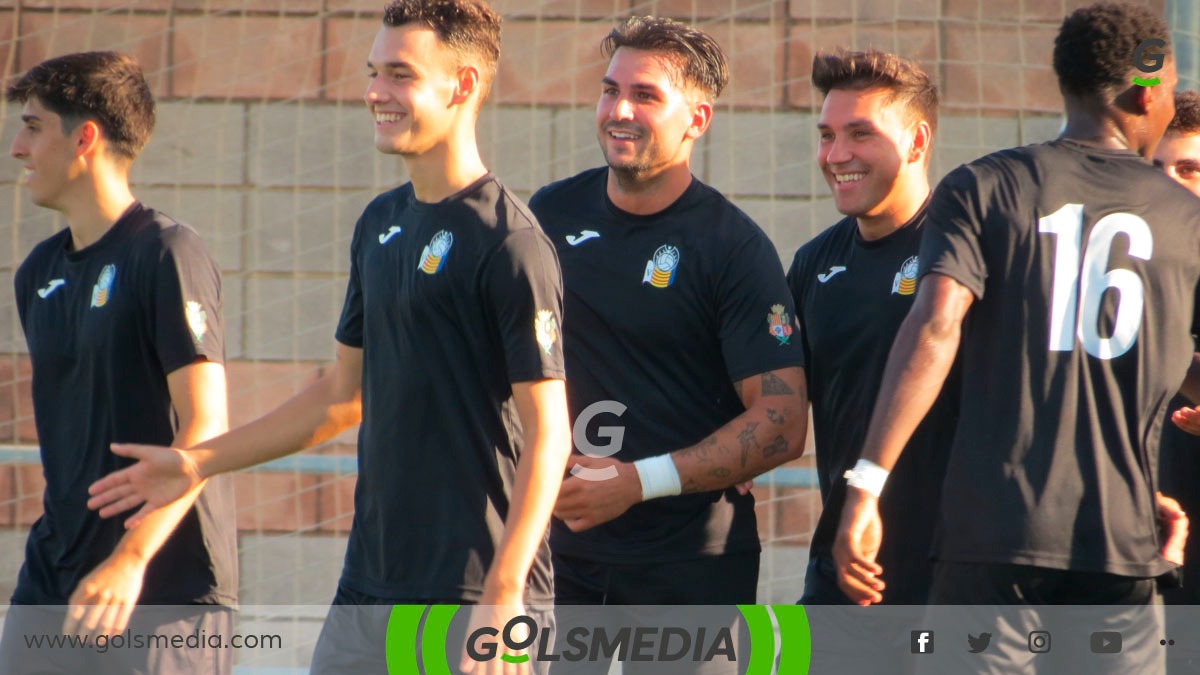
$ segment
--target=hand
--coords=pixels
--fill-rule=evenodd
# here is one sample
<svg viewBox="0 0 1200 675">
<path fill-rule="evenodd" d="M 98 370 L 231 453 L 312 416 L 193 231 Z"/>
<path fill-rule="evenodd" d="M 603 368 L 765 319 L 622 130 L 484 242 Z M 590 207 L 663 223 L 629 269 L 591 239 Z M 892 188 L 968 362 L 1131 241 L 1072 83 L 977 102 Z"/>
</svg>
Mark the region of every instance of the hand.
<svg viewBox="0 0 1200 675">
<path fill-rule="evenodd" d="M 117 551 L 99 565 L 79 583 L 70 597 L 68 611 L 62 627 L 65 635 L 115 635 L 124 631 L 140 595 L 147 561 L 137 557 Z"/>
<path fill-rule="evenodd" d="M 465 644 L 460 660 L 460 670 L 464 673 L 473 673 L 477 675 L 527 675 L 531 672 L 528 659 L 522 663 L 512 663 L 505 660 L 501 656 L 518 656 L 528 653 L 528 649 L 514 652 L 506 647 L 502 638 L 505 627 L 512 618 L 526 613 L 520 592 L 509 594 L 500 594 L 485 592 L 480 604 L 472 606 L 471 615 L 466 634 L 468 640 L 477 629 L 484 627 L 491 627 L 498 631 L 496 656 L 489 660 L 480 662 L 470 658 Z M 514 628 L 512 636 L 517 642 L 528 638 L 528 630 L 523 625 Z"/>
<path fill-rule="evenodd" d="M 1155 492 L 1158 527 L 1160 538 L 1163 542 L 1162 556 L 1167 560 L 1177 565 L 1184 565 L 1184 552 L 1188 531 L 1189 519 L 1176 500 L 1166 496 L 1159 492 Z"/>
<path fill-rule="evenodd" d="M 734 486 L 737 491 L 739 495 L 745 495 L 750 493 L 754 485 L 754 480 L 750 480 L 745 482 L 738 484 Z"/>
<path fill-rule="evenodd" d="M 93 483 L 88 490 L 92 496 L 87 503 L 88 509 L 99 510 L 100 517 L 109 518 L 141 505 L 141 509 L 125 521 L 126 529 L 134 527 L 149 513 L 184 496 L 203 482 L 198 468 L 186 450 L 157 446 L 125 444 L 111 444 L 114 454 L 138 460 L 136 464 L 114 472 Z"/>
<path fill-rule="evenodd" d="M 563 481 L 553 514 L 564 522 L 571 531 L 579 532 L 609 521 L 621 515 L 632 506 L 642 501 L 642 485 L 634 465 L 607 458 L 596 458 L 585 455 L 575 455 L 569 460 L 567 478 Z M 598 472 L 603 471 L 609 474 L 608 467 L 613 467 L 616 473 L 606 478 L 596 476 Z M 590 470 L 581 473 L 576 467 Z"/>
<path fill-rule="evenodd" d="M 1174 412 L 1171 418 L 1173 423 L 1182 430 L 1194 435 L 1200 435 L 1200 406 L 1194 408 L 1184 407 Z"/>
<path fill-rule="evenodd" d="M 838 568 L 838 585 L 855 604 L 864 605 L 881 602 L 885 583 L 877 577 L 883 570 L 875 561 L 882 538 L 882 523 L 879 515 L 877 498 L 858 488 L 848 486 L 840 525 L 832 553 Z"/>
</svg>

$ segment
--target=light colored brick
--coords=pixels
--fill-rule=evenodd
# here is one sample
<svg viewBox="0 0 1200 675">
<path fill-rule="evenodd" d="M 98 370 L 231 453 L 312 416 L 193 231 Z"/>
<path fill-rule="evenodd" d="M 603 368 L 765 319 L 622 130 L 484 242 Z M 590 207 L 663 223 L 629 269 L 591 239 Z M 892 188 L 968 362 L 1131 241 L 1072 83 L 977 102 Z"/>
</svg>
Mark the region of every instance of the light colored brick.
<svg viewBox="0 0 1200 675">
<path fill-rule="evenodd" d="M 43 494 L 45 487 L 45 482 L 41 465 L 39 463 L 15 465 L 14 490 L 15 497 L 14 524 L 20 528 L 29 528 L 43 513 Z"/>
<path fill-rule="evenodd" d="M 553 136 L 550 132 L 553 113 L 549 108 L 504 108 L 492 106 L 482 112 L 477 125 L 477 134 L 480 152 L 485 163 L 501 180 L 508 187 L 518 190 L 536 190 L 551 180 L 551 145 Z"/>
<path fill-rule="evenodd" d="M 750 112 L 737 112 L 716 117 L 710 130 L 707 152 L 707 182 L 724 192 L 739 195 L 800 195 L 825 194 L 825 186 L 816 173 L 815 156 L 815 116 L 807 113 L 777 114 Z"/>
<path fill-rule="evenodd" d="M 983 66 L 955 63 L 945 63 L 942 68 L 946 78 L 943 84 L 943 110 L 963 109 L 968 110 L 1016 110 L 1020 108 L 1023 95 L 1021 85 L 1023 67 L 1018 65 L 991 65 Z"/>
<path fill-rule="evenodd" d="M 174 7 L 175 11 L 184 10 L 202 11 L 209 14 L 218 13 L 242 13 L 251 12 L 264 14 L 305 13 L 319 12 L 321 8 L 321 0 L 254 0 L 250 2 L 243 0 L 174 0 Z"/>
<path fill-rule="evenodd" d="M 91 14 L 26 12 L 21 15 L 18 69 L 25 70 L 48 58 L 72 52 L 88 50 L 114 50 L 130 54 L 138 59 L 154 94 L 160 96 L 167 92 L 167 49 L 168 22 L 166 16 L 147 16 L 116 13 Z M 9 26 L 0 25 L 1 34 L 12 34 Z"/>
<path fill-rule="evenodd" d="M 1020 9 L 1018 15 L 1020 22 L 1043 22 L 1058 25 L 1065 17 L 1076 9 L 1092 4 L 1095 0 L 1019 0 Z M 1164 12 L 1162 0 L 1132 0 L 1141 4 L 1147 4 L 1160 15 Z M 1018 0 L 1009 0 L 1015 3 Z"/>
<path fill-rule="evenodd" d="M 610 27 L 604 22 L 578 24 L 562 21 L 509 21 L 504 26 L 504 55 L 500 61 L 490 100 L 498 104 L 519 104 L 594 105 L 600 90 L 600 82 L 607 64 L 600 51 L 600 44 Z"/>
<path fill-rule="evenodd" d="M 21 0 L 21 4 L 24 9 L 51 9 L 60 11 L 69 9 L 90 10 L 94 11 L 113 10 L 161 11 L 170 7 L 170 0 Z M 0 3 L 0 6 L 15 6 L 15 1 Z"/>
<path fill-rule="evenodd" d="M 245 191 L 236 188 L 154 187 L 141 188 L 134 185 L 135 196 L 145 204 L 168 215 L 178 221 L 190 225 L 197 231 L 216 258 L 222 270 L 233 271 L 243 269 L 242 240 L 245 226 L 243 222 Z"/>
<path fill-rule="evenodd" d="M 1019 4 L 1021 0 L 945 0 L 942 14 L 943 18 L 960 19 L 971 21 L 1016 21 L 1019 10 Z M 1057 0 L 1049 0 L 1050 3 Z"/>
<path fill-rule="evenodd" d="M 250 181 L 258 186 L 311 186 L 372 189 L 379 192 L 408 181 L 403 162 L 398 156 L 381 154 L 374 146 L 372 121 L 364 106 L 287 103 L 254 104 L 250 108 L 248 157 Z"/>
<path fill-rule="evenodd" d="M 283 531 L 288 532 L 309 527 L 315 522 L 316 508 L 315 476 L 294 473 L 241 472 L 233 475 L 234 481 L 238 529 L 259 532 Z"/>
<path fill-rule="evenodd" d="M 247 232 L 250 244 L 248 266 L 257 271 L 296 272 L 348 272 L 350 243 L 356 220 L 376 193 L 367 191 L 293 191 L 259 190 L 250 196 Z"/>
<path fill-rule="evenodd" d="M 1012 147 L 1019 143 L 1017 118 L 974 115 L 946 115 L 940 117 L 935 144 L 950 148 L 981 148 L 989 151 L 997 149 Z"/>
<path fill-rule="evenodd" d="M 1020 133 L 1020 144 L 1025 145 L 1044 142 L 1056 138 L 1060 133 L 1064 123 L 1064 119 L 1062 115 L 1057 116 L 1037 117 L 1023 117 L 1020 121 L 1019 129 Z"/>
<path fill-rule="evenodd" d="M 180 16 L 175 19 L 172 54 L 173 73 L 172 95 L 183 97 L 271 99 L 315 98 L 320 94 L 321 46 L 321 23 L 306 17 L 208 17 Z"/>
<path fill-rule="evenodd" d="M 817 51 L 844 48 L 855 50 L 875 48 L 894 53 L 915 60 L 936 77 L 936 61 L 938 57 L 938 35 L 933 22 L 900 21 L 875 24 L 854 23 L 815 27 L 808 24 L 791 27 L 787 41 L 787 101 L 791 106 L 819 109 L 823 98 L 811 85 L 812 59 Z"/>
<path fill-rule="evenodd" d="M 344 537 L 307 537 L 294 535 L 244 533 L 239 537 L 240 588 L 239 601 L 244 608 L 259 605 L 328 605 L 335 592 L 345 555 L 346 541 Z M 280 633 L 280 622 L 272 621 L 262 626 L 262 633 L 275 634 Z M 244 634 L 255 634 L 244 629 L 243 616 L 239 620 L 239 626 Z M 311 646 L 305 656 L 311 657 Z M 290 647 L 293 643 L 289 641 L 284 645 Z"/>
<path fill-rule="evenodd" d="M 231 427 L 236 427 L 258 418 L 274 409 L 315 381 L 327 364 L 326 362 L 255 362 L 236 360 L 226 364 L 229 398 Z"/>
<path fill-rule="evenodd" d="M 631 13 L 635 15 L 645 14 L 670 17 L 690 23 L 700 23 L 699 27 L 707 31 L 711 27 L 702 23 L 711 20 L 734 20 L 738 21 L 757 20 L 781 20 L 788 10 L 786 0 L 639 0 L 635 2 Z"/>
<path fill-rule="evenodd" d="M 325 48 L 323 54 L 325 61 L 322 95 L 326 99 L 343 101 L 347 106 L 356 104 L 365 109 L 363 98 L 369 82 L 366 62 L 375 37 L 382 25 L 378 17 L 364 18 L 331 18 L 326 21 Z"/>
<path fill-rule="evenodd" d="M 376 0 L 326 0 L 325 4 L 327 12 L 352 12 L 369 17 L 373 17 L 377 20 L 382 20 L 383 10 L 387 3 Z"/>
<path fill-rule="evenodd" d="M 318 510 L 318 529 L 324 532 L 348 533 L 353 522 L 354 508 L 354 496 L 357 474 L 347 475 L 329 475 L 320 476 Z"/>
<path fill-rule="evenodd" d="M 987 23 L 988 24 L 948 22 L 943 27 L 943 57 L 948 61 L 989 64 L 998 63 L 1008 64 L 1021 63 L 1021 42 L 1020 27 L 1015 24 Z"/>
<path fill-rule="evenodd" d="M 770 237 L 780 255 L 781 262 L 786 270 L 799 246 L 841 219 L 842 215 L 838 213 L 831 197 L 812 200 L 756 198 L 738 198 L 733 200 L 735 204 L 749 215 Z"/>
<path fill-rule="evenodd" d="M 245 319 L 247 340 L 244 353 L 247 358 L 260 359 L 299 359 L 327 361 L 334 357 L 334 333 L 344 298 L 346 283 L 344 276 L 314 278 L 266 276 L 248 277 L 245 301 Z"/>
<path fill-rule="evenodd" d="M 245 107 L 240 104 L 181 102 L 161 102 L 158 106 L 158 119 L 154 136 L 133 167 L 130 180 L 135 184 L 145 186 L 177 185 L 242 185 L 245 179 L 244 154 L 246 150 L 245 127 Z"/>
<path fill-rule="evenodd" d="M 1064 110 L 1064 103 L 1057 84 L 1057 77 L 1050 67 L 1027 67 L 1021 73 L 1021 80 L 1020 84 L 1022 93 L 1021 106 L 1023 110 L 1031 112 L 1060 112 Z"/>
<path fill-rule="evenodd" d="M 849 19 L 853 18 L 855 11 L 855 0 L 789 0 L 789 11 L 791 18 L 799 20 L 808 20 Z"/>
<path fill-rule="evenodd" d="M 490 6 L 506 20 L 517 18 L 538 18 L 591 19 L 623 16 L 629 13 L 630 0 L 495 0 Z M 508 36 L 502 36 L 502 40 L 506 40 Z"/>
<path fill-rule="evenodd" d="M 782 26 L 762 25 L 743 25 L 726 22 L 709 28 L 708 32 L 720 43 L 728 58 L 730 74 L 729 82 L 718 104 L 736 106 L 740 108 L 754 107 L 759 108 L 777 107 L 783 103 L 784 81 L 784 62 L 786 47 L 782 39 L 785 34 Z"/>
<path fill-rule="evenodd" d="M 244 314 L 245 278 L 243 274 L 234 272 L 222 274 L 224 331 L 225 335 L 225 350 L 226 360 L 242 358 L 245 348 L 245 319 Z"/>
<path fill-rule="evenodd" d="M 560 180 L 574 175 L 584 170 L 602 165 L 604 160 L 597 138 L 596 112 L 594 107 L 582 107 L 560 108 L 554 112 L 553 123 L 553 135 L 554 143 L 552 155 L 550 180 Z"/>
</svg>

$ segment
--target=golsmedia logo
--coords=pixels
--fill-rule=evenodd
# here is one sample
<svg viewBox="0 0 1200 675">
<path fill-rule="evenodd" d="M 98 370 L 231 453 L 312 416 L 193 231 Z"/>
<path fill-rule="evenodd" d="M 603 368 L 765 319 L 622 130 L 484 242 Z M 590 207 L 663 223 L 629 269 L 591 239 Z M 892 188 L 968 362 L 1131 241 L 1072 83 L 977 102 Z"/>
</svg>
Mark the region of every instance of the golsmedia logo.
<svg viewBox="0 0 1200 675">
<path fill-rule="evenodd" d="M 811 648 L 808 620 L 803 605 L 741 605 L 723 610 L 726 617 L 737 617 L 745 627 L 740 638 L 737 625 L 710 627 L 683 627 L 674 622 L 656 625 L 651 621 L 628 621 L 632 626 L 606 621 L 604 625 L 566 624 L 560 613 L 556 629 L 539 625 L 535 618 L 524 614 L 511 619 L 502 627 L 479 627 L 466 636 L 462 626 L 470 617 L 469 609 L 456 618 L 460 605 L 399 605 L 393 606 L 387 628 L 386 653 L 388 672 L 395 675 L 418 673 L 449 673 L 448 658 L 457 658 L 465 650 L 467 657 L 479 663 L 499 660 L 511 664 L 592 661 L 700 663 L 716 662 L 745 664 L 745 675 L 805 675 L 809 669 Z M 452 620 L 460 629 L 450 631 Z M 681 623 L 693 621 L 689 613 Z"/>
<path fill-rule="evenodd" d="M 673 662 L 689 659 L 694 662 L 710 662 L 716 660 L 736 662 L 735 642 L 730 627 L 719 627 L 712 636 L 705 627 L 690 629 L 681 627 L 625 626 L 617 628 L 574 626 L 566 630 L 564 647 L 560 653 L 555 653 L 552 632 L 547 628 L 540 628 L 532 617 L 521 615 L 510 620 L 501 631 L 491 627 L 480 628 L 468 637 L 466 648 L 468 655 L 476 661 L 488 661 L 497 657 L 500 637 L 504 646 L 513 652 L 524 651 L 537 643 L 536 661 L 546 662 L 609 661 L 615 656 L 620 662 Z M 530 660 L 529 654 L 518 655 L 502 654 L 498 658 L 509 663 L 523 663 Z"/>
</svg>

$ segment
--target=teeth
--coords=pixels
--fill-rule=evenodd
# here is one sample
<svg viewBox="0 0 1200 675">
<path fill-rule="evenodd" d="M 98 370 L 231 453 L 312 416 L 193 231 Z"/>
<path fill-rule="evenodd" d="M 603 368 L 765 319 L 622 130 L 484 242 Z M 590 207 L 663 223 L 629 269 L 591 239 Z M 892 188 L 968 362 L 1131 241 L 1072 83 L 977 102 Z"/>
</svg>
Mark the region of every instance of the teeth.
<svg viewBox="0 0 1200 675">
<path fill-rule="evenodd" d="M 847 173 L 845 174 L 835 174 L 835 178 L 836 182 L 840 183 L 864 179 L 866 173 Z"/>
<path fill-rule="evenodd" d="M 619 132 L 610 132 L 610 136 L 617 139 L 626 140 L 634 140 L 638 138 L 638 136 L 631 134 Z"/>
<path fill-rule="evenodd" d="M 396 113 L 375 113 L 375 121 L 379 123 L 396 122 L 402 119 L 403 115 Z"/>
</svg>

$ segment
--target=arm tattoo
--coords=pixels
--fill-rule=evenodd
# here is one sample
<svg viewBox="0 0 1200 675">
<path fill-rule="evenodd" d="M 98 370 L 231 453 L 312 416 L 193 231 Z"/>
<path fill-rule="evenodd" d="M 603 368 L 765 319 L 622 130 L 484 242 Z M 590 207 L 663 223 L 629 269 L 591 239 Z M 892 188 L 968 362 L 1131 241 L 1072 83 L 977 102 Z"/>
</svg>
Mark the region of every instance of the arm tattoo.
<svg viewBox="0 0 1200 675">
<path fill-rule="evenodd" d="M 752 445 L 755 447 L 760 447 L 754 436 L 754 431 L 759 424 L 756 422 L 749 422 L 744 430 L 739 433 L 737 437 L 740 444 L 741 452 L 741 465 L 744 469 L 747 464 L 749 451 Z"/>
<path fill-rule="evenodd" d="M 709 471 L 709 476 L 721 479 L 727 479 L 732 475 L 732 471 L 730 469 L 722 467 L 715 467 Z"/>
<path fill-rule="evenodd" d="M 777 376 L 769 372 L 761 375 L 761 391 L 764 396 L 787 395 L 794 395 L 795 391 L 785 382 Z"/>
<path fill-rule="evenodd" d="M 763 457 L 767 458 L 788 452 L 787 441 L 781 434 L 770 444 L 763 448 Z"/>
<path fill-rule="evenodd" d="M 711 452 L 717 441 L 715 437 L 709 436 L 696 445 L 684 449 L 680 451 L 683 456 L 694 456 L 698 462 L 705 463 L 711 463 L 712 459 Z"/>
<path fill-rule="evenodd" d="M 785 423 L 785 415 L 772 408 L 767 408 L 766 411 L 767 416 L 770 422 L 774 424 L 781 425 Z"/>
</svg>

